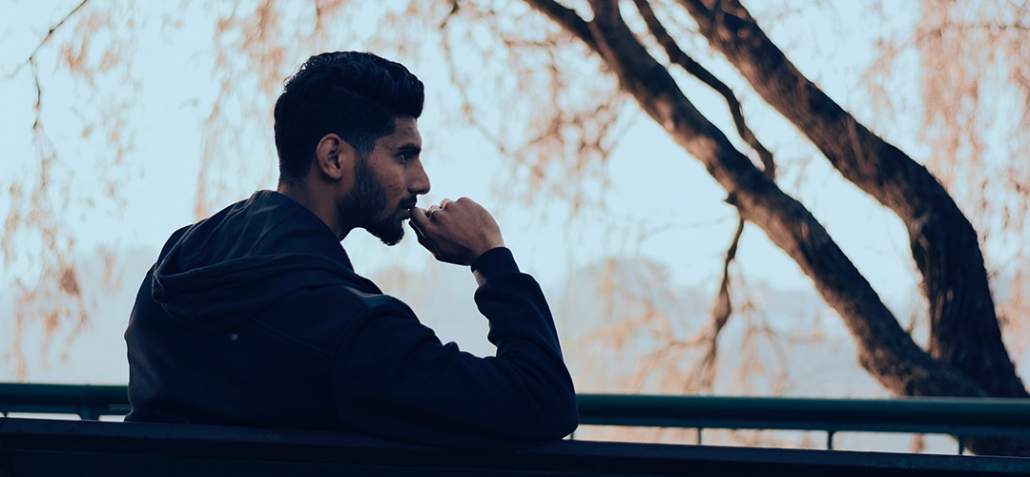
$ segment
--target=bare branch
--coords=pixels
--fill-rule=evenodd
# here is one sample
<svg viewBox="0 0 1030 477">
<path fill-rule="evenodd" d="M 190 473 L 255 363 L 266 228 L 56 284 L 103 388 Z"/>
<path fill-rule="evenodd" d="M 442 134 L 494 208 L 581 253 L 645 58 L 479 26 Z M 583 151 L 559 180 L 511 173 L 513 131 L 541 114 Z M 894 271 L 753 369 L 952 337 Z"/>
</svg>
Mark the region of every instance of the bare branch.
<svg viewBox="0 0 1030 477">
<path fill-rule="evenodd" d="M 12 79 L 26 66 L 35 62 L 38 54 L 41 50 L 51 39 L 56 31 L 57 31 L 71 18 L 89 2 L 89 0 L 81 0 L 78 4 L 60 19 L 55 25 L 51 27 L 43 38 L 34 49 L 27 59 L 18 65 L 12 72 L 7 75 L 7 79 Z"/>
<path fill-rule="evenodd" d="M 474 105 L 469 95 L 469 86 L 458 73 L 453 50 L 446 33 L 440 43 L 445 62 L 447 66 L 451 83 L 458 87 L 454 89 L 458 93 L 464 120 L 478 131 L 482 137 L 490 143 L 501 155 L 508 156 L 511 152 L 502 139 L 485 127 L 482 122 L 475 119 Z M 442 29 L 446 29 L 447 21 L 446 19 L 438 26 Z M 456 13 L 457 9 L 452 9 L 450 15 Z"/>
<path fill-rule="evenodd" d="M 744 217 L 740 216 L 736 221 L 736 229 L 726 251 L 726 256 L 722 263 L 722 279 L 719 283 L 719 293 L 712 311 L 708 340 L 708 345 L 701 360 L 701 380 L 707 387 L 711 387 L 715 379 L 715 367 L 719 354 L 719 335 L 726 326 L 730 316 L 733 312 L 733 304 L 729 296 L 729 268 L 736 256 L 736 248 L 741 244 L 741 238 L 744 234 Z"/>
<path fill-rule="evenodd" d="M 451 0 L 451 7 L 447 14 L 438 26 L 439 29 L 445 29 L 449 21 L 459 12 L 460 8 L 460 4 L 458 0 Z"/>
<path fill-rule="evenodd" d="M 699 370 L 700 376 L 700 386 L 705 389 L 710 389 L 713 384 L 718 354 L 718 338 L 733 312 L 733 307 L 729 291 L 730 283 L 730 266 L 735 257 L 744 228 L 745 222 L 744 218 L 740 216 L 733 236 L 723 261 L 722 276 L 716 302 L 711 311 L 711 319 L 709 328 L 706 332 L 705 338 L 707 341 L 705 351 L 701 361 Z"/>
<path fill-rule="evenodd" d="M 34 120 L 32 127 L 32 131 L 38 131 L 42 129 L 42 122 L 41 118 L 42 110 L 42 90 L 38 70 L 38 65 L 36 59 L 32 58 L 29 62 L 33 80 L 35 95 L 35 99 L 33 104 Z"/>
<path fill-rule="evenodd" d="M 961 23 L 955 22 L 920 33 L 916 38 L 918 42 L 934 36 L 938 36 L 943 34 L 947 31 L 985 31 L 991 33 L 995 33 L 1007 31 L 1024 32 L 1030 32 L 1030 23 L 1015 22 L 1009 23 L 987 22 L 965 23 Z"/>
<path fill-rule="evenodd" d="M 596 50 L 597 45 L 592 36 L 588 22 L 578 15 L 575 10 L 567 7 L 554 0 L 526 0 L 529 5 L 535 9 L 546 15 L 560 25 L 567 31 L 573 34 L 587 45 Z"/>
<path fill-rule="evenodd" d="M 321 32 L 323 27 L 323 10 L 322 5 L 320 0 L 314 0 L 313 28 L 314 32 Z"/>
<path fill-rule="evenodd" d="M 49 29 L 47 33 L 24 62 L 18 65 L 18 67 L 8 75 L 7 79 L 13 79 L 26 65 L 30 67 L 35 93 L 35 97 L 33 105 L 34 119 L 32 130 L 40 134 L 44 134 L 42 120 L 42 90 L 38 67 L 38 55 L 42 48 L 50 41 L 54 34 L 58 30 L 71 18 L 87 4 L 89 0 L 82 0 L 53 26 Z"/>
</svg>

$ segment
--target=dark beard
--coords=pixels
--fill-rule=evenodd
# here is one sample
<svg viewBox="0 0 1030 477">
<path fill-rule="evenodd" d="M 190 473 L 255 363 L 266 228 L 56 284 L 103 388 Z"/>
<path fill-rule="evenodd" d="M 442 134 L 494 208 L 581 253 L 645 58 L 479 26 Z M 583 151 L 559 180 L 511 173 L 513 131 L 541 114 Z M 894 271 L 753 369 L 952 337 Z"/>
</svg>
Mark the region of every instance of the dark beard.
<svg viewBox="0 0 1030 477">
<path fill-rule="evenodd" d="M 396 220 L 399 204 L 394 207 L 388 207 L 386 196 L 379 183 L 375 180 L 367 166 L 367 157 L 360 157 L 355 166 L 355 187 L 345 200 L 343 209 L 348 216 L 359 218 L 359 226 L 366 229 L 369 233 L 378 238 L 385 244 L 391 246 L 397 244 L 404 237 L 404 230 L 400 220 Z"/>
</svg>

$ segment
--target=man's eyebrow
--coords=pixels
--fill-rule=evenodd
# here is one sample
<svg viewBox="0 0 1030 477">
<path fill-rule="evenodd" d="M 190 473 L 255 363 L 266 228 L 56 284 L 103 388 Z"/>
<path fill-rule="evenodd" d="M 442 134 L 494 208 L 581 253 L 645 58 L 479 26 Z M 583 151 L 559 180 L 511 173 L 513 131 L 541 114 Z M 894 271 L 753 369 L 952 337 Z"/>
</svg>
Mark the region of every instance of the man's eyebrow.
<svg viewBox="0 0 1030 477">
<path fill-rule="evenodd" d="M 396 148 L 397 153 L 398 152 L 417 153 L 421 152 L 421 148 L 418 144 L 412 143 L 406 143 Z"/>
</svg>

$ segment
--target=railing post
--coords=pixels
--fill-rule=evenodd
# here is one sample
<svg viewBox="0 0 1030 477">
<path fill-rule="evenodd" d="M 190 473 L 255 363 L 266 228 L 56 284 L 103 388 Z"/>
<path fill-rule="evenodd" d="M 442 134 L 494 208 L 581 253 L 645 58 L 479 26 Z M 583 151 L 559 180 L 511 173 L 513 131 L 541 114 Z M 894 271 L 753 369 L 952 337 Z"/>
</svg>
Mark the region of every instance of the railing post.
<svg viewBox="0 0 1030 477">
<path fill-rule="evenodd" d="M 697 431 L 697 435 L 696 444 L 698 445 L 702 445 L 703 441 L 702 437 L 702 433 L 704 428 L 698 426 Z"/>
<path fill-rule="evenodd" d="M 79 409 L 78 414 L 81 420 L 98 420 L 99 414 L 97 407 L 91 404 L 85 403 L 81 404 Z"/>
<path fill-rule="evenodd" d="M 828 450 L 832 450 L 834 449 L 833 440 L 835 432 L 834 430 L 826 430 L 827 434 L 826 449 Z"/>
<path fill-rule="evenodd" d="M 965 437 L 960 435 L 961 436 L 957 436 L 958 444 L 958 455 L 963 455 L 964 453 L 965 445 Z"/>
</svg>

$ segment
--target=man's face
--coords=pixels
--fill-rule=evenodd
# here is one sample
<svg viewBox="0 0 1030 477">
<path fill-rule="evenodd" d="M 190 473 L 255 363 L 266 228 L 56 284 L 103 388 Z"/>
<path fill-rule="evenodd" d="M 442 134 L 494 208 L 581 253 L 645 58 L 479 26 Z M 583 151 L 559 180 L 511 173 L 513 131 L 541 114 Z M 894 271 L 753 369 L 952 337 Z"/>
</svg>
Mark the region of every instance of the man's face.
<svg viewBox="0 0 1030 477">
<path fill-rule="evenodd" d="M 394 133 L 377 138 L 373 149 L 366 157 L 357 161 L 354 173 L 354 186 L 339 208 L 346 215 L 360 218 L 359 226 L 389 245 L 397 244 L 404 235 L 403 220 L 409 217 L 409 210 L 416 204 L 416 197 L 429 191 L 430 183 L 420 161 L 421 137 L 417 128 L 417 119 L 409 117 L 400 117 L 395 119 Z"/>
</svg>

